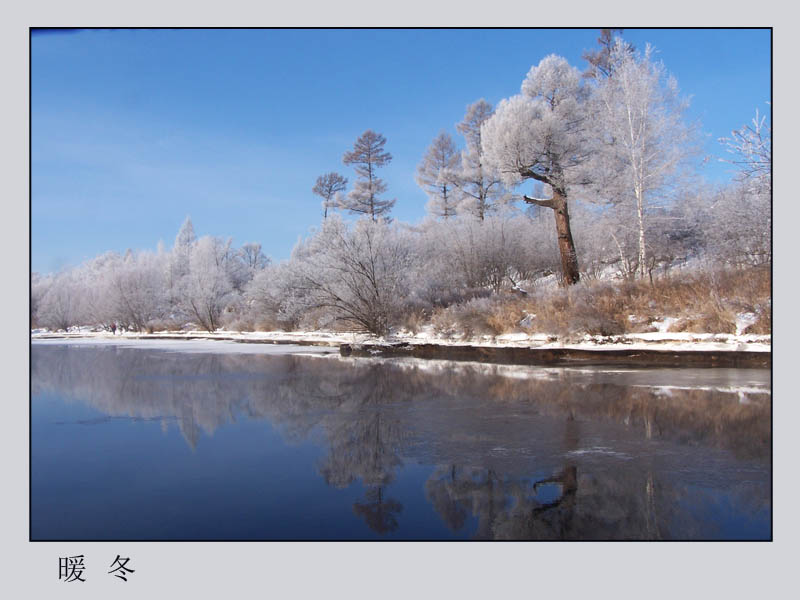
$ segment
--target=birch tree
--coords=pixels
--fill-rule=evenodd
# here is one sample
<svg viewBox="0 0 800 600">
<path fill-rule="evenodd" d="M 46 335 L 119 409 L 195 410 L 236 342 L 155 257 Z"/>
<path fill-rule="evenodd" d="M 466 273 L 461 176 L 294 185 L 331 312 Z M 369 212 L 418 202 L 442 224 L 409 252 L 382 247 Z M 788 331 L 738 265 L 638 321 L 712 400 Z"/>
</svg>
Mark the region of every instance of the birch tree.
<svg viewBox="0 0 800 600">
<path fill-rule="evenodd" d="M 377 221 L 379 217 L 386 217 L 397 200 L 386 200 L 379 198 L 387 189 L 386 183 L 377 176 L 376 170 L 390 163 L 392 159 L 392 155 L 384 150 L 386 139 L 383 135 L 367 129 L 356 141 L 353 150 L 345 153 L 343 157 L 343 163 L 348 166 L 352 165 L 359 178 L 355 183 L 353 188 L 342 200 L 342 207 L 351 212 L 357 214 L 369 215 L 373 222 Z"/>
<path fill-rule="evenodd" d="M 580 278 L 577 256 L 570 226 L 568 199 L 572 187 L 587 183 L 585 165 L 592 154 L 593 138 L 590 129 L 590 117 L 587 109 L 589 90 L 583 84 L 580 73 L 561 57 L 551 54 L 530 70 L 522 85 L 522 94 L 502 101 L 493 116 L 485 122 L 481 129 L 483 150 L 488 162 L 499 171 L 504 183 L 509 186 L 517 186 L 528 179 L 546 184 L 551 192 L 550 198 L 522 197 L 526 202 L 553 210 L 561 259 L 563 282 L 568 285 L 577 283 Z"/>
<path fill-rule="evenodd" d="M 664 194 L 665 190 L 678 169 L 685 163 L 692 150 L 692 129 L 686 125 L 683 116 L 688 104 L 680 98 L 676 80 L 668 75 L 662 63 L 654 60 L 652 47 L 647 44 L 644 53 L 633 52 L 621 39 L 617 39 L 610 51 L 608 62 L 612 74 L 600 82 L 594 95 L 602 137 L 605 141 L 603 169 L 616 177 L 621 202 L 631 199 L 634 208 L 638 245 L 637 269 L 641 278 L 645 276 L 647 265 L 646 219 L 649 205 Z"/>
</svg>

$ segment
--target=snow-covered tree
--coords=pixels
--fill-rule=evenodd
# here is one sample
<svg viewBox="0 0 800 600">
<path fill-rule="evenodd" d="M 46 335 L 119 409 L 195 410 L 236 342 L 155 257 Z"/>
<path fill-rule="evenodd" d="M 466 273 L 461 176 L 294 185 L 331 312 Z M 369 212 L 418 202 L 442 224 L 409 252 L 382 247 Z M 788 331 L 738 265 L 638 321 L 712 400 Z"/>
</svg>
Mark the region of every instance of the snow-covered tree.
<svg viewBox="0 0 800 600">
<path fill-rule="evenodd" d="M 189 269 L 181 301 L 185 311 L 209 332 L 215 331 L 220 325 L 220 318 L 232 295 L 233 287 L 226 265 L 230 244 L 210 236 L 205 236 L 195 243 L 190 254 Z"/>
<path fill-rule="evenodd" d="M 680 98 L 676 81 L 668 75 L 662 63 L 654 60 L 652 47 L 648 45 L 643 53 L 632 51 L 629 45 L 617 38 L 605 59 L 610 75 L 600 80 L 594 95 L 597 121 L 603 142 L 601 167 L 607 176 L 614 175 L 608 182 L 616 202 L 624 202 L 632 208 L 632 218 L 625 221 L 635 223 L 638 239 L 637 263 L 639 275 L 643 277 L 647 270 L 646 219 L 649 207 L 655 200 L 663 198 L 677 171 L 684 166 L 693 149 L 691 128 L 685 123 L 684 114 L 688 103 Z"/>
<path fill-rule="evenodd" d="M 481 127 L 494 113 L 493 106 L 484 99 L 480 99 L 467 107 L 463 120 L 455 126 L 464 137 L 466 146 L 461 154 L 460 167 L 455 173 L 453 183 L 460 195 L 459 212 L 471 214 L 482 220 L 504 196 L 499 174 L 484 161 L 481 139 Z"/>
<path fill-rule="evenodd" d="M 105 329 L 113 330 L 122 323 L 114 281 L 116 273 L 120 270 L 122 263 L 122 257 L 113 252 L 108 252 L 93 259 L 84 264 L 79 270 L 83 291 L 84 317 L 88 324 L 99 325 Z"/>
<path fill-rule="evenodd" d="M 52 277 L 41 297 L 38 308 L 38 322 L 51 330 L 67 330 L 81 321 L 81 311 L 82 307 L 81 296 L 82 288 L 73 271 L 64 271 Z"/>
<path fill-rule="evenodd" d="M 30 284 L 30 324 L 31 328 L 36 328 L 40 326 L 40 314 L 41 300 L 48 287 L 50 277 L 44 276 L 37 272 L 32 272 Z"/>
<path fill-rule="evenodd" d="M 339 174 L 334 172 L 330 172 L 318 177 L 311 191 L 322 198 L 323 218 L 327 218 L 329 209 L 333 209 L 337 207 L 339 199 L 339 195 L 345 191 L 348 179 Z"/>
<path fill-rule="evenodd" d="M 388 332 L 407 294 L 407 274 L 411 259 L 411 249 L 406 237 L 394 227 L 381 220 L 360 219 L 352 228 L 335 216 L 326 220 L 318 233 L 305 243 L 296 248 L 292 258 L 292 267 L 296 277 L 294 293 L 310 308 L 328 310 L 335 319 L 352 324 L 366 331 L 381 335 Z"/>
<path fill-rule="evenodd" d="M 731 137 L 719 139 L 733 157 L 726 160 L 738 167 L 739 173 L 735 183 L 720 191 L 713 199 L 709 212 L 712 226 L 708 232 L 710 248 L 714 256 L 726 263 L 739 266 L 771 264 L 772 195 L 771 156 L 771 127 L 765 116 L 756 111 L 756 115 L 750 124 L 732 132 Z"/>
<path fill-rule="evenodd" d="M 612 76 L 615 68 L 615 62 L 611 57 L 616 41 L 622 34 L 624 30 L 620 28 L 602 28 L 600 37 L 597 40 L 599 48 L 592 51 L 585 51 L 582 56 L 590 65 L 584 73 L 584 77 L 599 80 Z M 627 42 L 623 42 L 628 52 L 633 52 L 635 48 Z"/>
<path fill-rule="evenodd" d="M 184 256 L 188 256 L 191 248 L 197 239 L 191 219 L 188 215 L 181 226 L 175 239 L 173 247 L 173 253 Z"/>
<path fill-rule="evenodd" d="M 381 216 L 386 218 L 397 200 L 384 200 L 379 197 L 387 190 L 387 186 L 381 178 L 377 177 L 376 170 L 390 163 L 392 159 L 391 154 L 383 150 L 387 139 L 382 135 L 371 130 L 367 130 L 356 140 L 353 150 L 345 153 L 343 157 L 343 163 L 348 166 L 353 165 L 359 178 L 350 192 L 342 198 L 342 208 L 356 214 L 369 215 L 372 221 L 377 221 Z"/>
<path fill-rule="evenodd" d="M 270 259 L 263 253 L 261 244 L 259 243 L 252 242 L 243 244 L 239 251 L 239 255 L 245 266 L 250 270 L 254 272 L 264 269 L 270 264 Z"/>
<path fill-rule="evenodd" d="M 772 190 L 771 171 L 771 125 L 767 124 L 766 115 L 760 115 L 756 109 L 756 115 L 750 124 L 732 132 L 730 138 L 722 138 L 718 141 L 724 144 L 728 153 L 732 154 L 734 158 L 726 160 L 739 167 L 740 172 L 740 181 L 744 182 L 757 193 L 771 194 Z"/>
<path fill-rule="evenodd" d="M 416 181 L 429 197 L 427 208 L 429 214 L 446 219 L 455 215 L 456 211 L 457 200 L 454 191 L 454 179 L 459 163 L 459 155 L 451 136 L 442 130 L 432 142 L 417 169 L 416 176 Z"/>
<path fill-rule="evenodd" d="M 553 269 L 557 263 L 557 259 L 544 242 L 550 241 L 549 230 L 544 229 L 540 220 L 535 220 L 516 210 L 506 209 L 487 215 L 482 222 L 471 215 L 459 215 L 446 221 L 426 221 L 419 229 L 419 235 L 415 243 L 419 260 L 412 275 L 415 296 L 427 304 L 443 306 L 478 295 L 514 288 L 521 281 L 531 279 L 545 271 Z M 531 244 L 530 239 L 539 239 L 541 243 Z"/>
<path fill-rule="evenodd" d="M 183 291 L 184 280 L 189 271 L 189 262 L 192 249 L 197 239 L 191 219 L 188 215 L 180 228 L 169 256 L 167 267 L 167 292 L 170 304 L 174 306 L 179 305 Z"/>
<path fill-rule="evenodd" d="M 308 302 L 304 289 L 298 266 L 298 253 L 294 252 L 291 260 L 269 265 L 257 273 L 247 287 L 243 298 L 249 307 L 250 315 L 257 327 L 272 329 L 294 329 L 300 325 L 308 310 Z"/>
<path fill-rule="evenodd" d="M 122 260 L 115 263 L 111 272 L 108 290 L 113 302 L 117 322 L 127 328 L 137 331 L 145 331 L 152 330 L 153 325 L 165 317 L 168 311 L 166 304 L 164 274 L 165 268 L 157 254 L 146 252 L 136 254 L 129 252 Z"/>
<path fill-rule="evenodd" d="M 747 182 L 736 182 L 719 190 L 712 195 L 703 223 L 705 240 L 710 257 L 724 264 L 740 267 L 767 265 L 772 262 L 771 237 L 771 195 L 764 193 L 755 195 Z"/>
<path fill-rule="evenodd" d="M 570 227 L 568 199 L 572 187 L 587 183 L 584 165 L 593 154 L 593 140 L 590 115 L 587 109 L 589 90 L 583 83 L 580 73 L 562 57 L 550 55 L 531 69 L 522 85 L 522 94 L 502 101 L 493 116 L 481 127 L 483 151 L 489 164 L 499 171 L 506 186 L 516 186 L 529 179 L 547 184 L 552 196 L 548 198 L 522 197 L 526 202 L 554 210 L 554 214 L 561 258 L 563 279 L 566 284 L 576 284 L 580 278 L 576 251 Z"/>
</svg>

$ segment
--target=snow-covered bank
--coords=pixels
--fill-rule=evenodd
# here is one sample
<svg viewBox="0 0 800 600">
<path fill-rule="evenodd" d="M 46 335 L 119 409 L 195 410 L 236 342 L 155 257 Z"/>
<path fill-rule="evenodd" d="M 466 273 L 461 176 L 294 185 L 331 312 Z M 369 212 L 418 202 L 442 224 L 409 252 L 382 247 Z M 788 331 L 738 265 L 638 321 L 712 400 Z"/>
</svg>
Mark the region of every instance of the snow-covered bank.
<svg viewBox="0 0 800 600">
<path fill-rule="evenodd" d="M 130 348 L 155 349 L 172 352 L 208 353 L 219 354 L 286 354 L 319 356 L 339 354 L 338 345 L 333 346 L 261 343 L 245 344 L 235 340 L 215 338 L 201 339 L 195 338 L 175 339 L 153 336 L 145 338 L 136 338 L 124 336 L 104 336 L 68 335 L 67 336 L 53 337 L 34 336 L 32 341 L 36 344 L 68 344 L 72 346 L 118 346 Z"/>
<path fill-rule="evenodd" d="M 274 332 L 243 332 L 219 331 L 212 333 L 201 331 L 184 331 L 151 333 L 125 333 L 113 335 L 107 332 L 97 332 L 86 329 L 63 333 L 57 333 L 39 329 L 31 332 L 32 340 L 37 342 L 49 339 L 122 343 L 141 342 L 145 344 L 152 340 L 161 340 L 161 344 L 169 341 L 179 345 L 187 340 L 227 341 L 229 346 L 284 344 L 297 344 L 309 351 L 308 345 L 336 347 L 342 344 L 373 344 L 377 345 L 404 342 L 411 344 L 433 344 L 445 346 L 457 346 L 501 348 L 573 349 L 580 350 L 659 350 L 679 352 L 684 351 L 730 351 L 771 352 L 771 335 L 694 333 L 680 332 L 657 332 L 628 334 L 616 336 L 585 336 L 579 339 L 562 339 L 552 335 L 517 333 L 464 339 L 437 335 L 429 328 L 416 333 L 402 332 L 383 338 L 366 334 L 318 331 Z"/>
</svg>

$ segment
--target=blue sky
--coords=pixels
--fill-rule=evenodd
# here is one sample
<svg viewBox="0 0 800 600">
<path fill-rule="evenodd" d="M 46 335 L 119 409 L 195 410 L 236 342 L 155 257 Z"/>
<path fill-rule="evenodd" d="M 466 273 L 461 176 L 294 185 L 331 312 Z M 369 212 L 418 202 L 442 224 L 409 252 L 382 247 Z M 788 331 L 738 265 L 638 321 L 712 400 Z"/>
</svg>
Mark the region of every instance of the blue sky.
<svg viewBox="0 0 800 600">
<path fill-rule="evenodd" d="M 493 103 L 517 93 L 529 68 L 550 53 L 560 54 L 582 70 L 581 52 L 595 47 L 598 29 L 577 30 L 93 30 L 32 36 L 32 205 L 32 271 L 47 272 L 74 265 L 108 250 L 154 249 L 160 240 L 170 247 L 182 221 L 190 214 L 198 235 L 232 236 L 235 244 L 258 241 L 273 259 L 287 258 L 295 242 L 321 221 L 320 201 L 310 192 L 317 175 L 334 170 L 355 181 L 353 170 L 341 164 L 341 157 L 366 128 L 385 134 L 394 161 L 381 172 L 396 202 L 394 218 L 414 222 L 423 217 L 427 198 L 414 182 L 415 168 L 432 139 L 444 128 L 461 142 L 455 128 L 467 105 L 482 97 Z M 716 140 L 750 121 L 756 108 L 770 110 L 770 32 L 766 30 L 625 30 L 624 38 L 641 48 L 649 41 L 691 101 L 689 117 L 700 122 L 709 159 L 701 172 L 708 182 L 721 183 L 731 178 L 731 169 L 716 159 L 724 153 Z"/>
</svg>

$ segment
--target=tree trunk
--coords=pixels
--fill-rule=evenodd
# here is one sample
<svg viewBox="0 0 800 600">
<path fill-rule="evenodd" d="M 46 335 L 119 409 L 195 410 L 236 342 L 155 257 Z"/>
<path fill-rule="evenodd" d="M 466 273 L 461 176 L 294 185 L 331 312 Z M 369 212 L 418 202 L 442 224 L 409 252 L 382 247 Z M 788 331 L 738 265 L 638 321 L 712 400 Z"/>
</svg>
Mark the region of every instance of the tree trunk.
<svg viewBox="0 0 800 600">
<path fill-rule="evenodd" d="M 639 256 L 638 254 L 640 277 L 643 279 L 646 271 L 646 254 L 645 231 L 644 223 L 643 196 L 642 188 L 638 185 L 636 190 L 637 208 L 637 213 L 639 233 L 638 243 L 639 245 Z"/>
<path fill-rule="evenodd" d="M 568 208 L 566 196 L 554 188 L 552 200 L 558 238 L 559 249 L 561 257 L 563 279 L 564 285 L 570 285 L 578 283 L 580 278 L 577 256 L 571 231 L 570 225 Z"/>
</svg>

